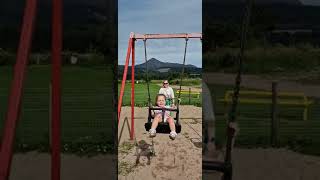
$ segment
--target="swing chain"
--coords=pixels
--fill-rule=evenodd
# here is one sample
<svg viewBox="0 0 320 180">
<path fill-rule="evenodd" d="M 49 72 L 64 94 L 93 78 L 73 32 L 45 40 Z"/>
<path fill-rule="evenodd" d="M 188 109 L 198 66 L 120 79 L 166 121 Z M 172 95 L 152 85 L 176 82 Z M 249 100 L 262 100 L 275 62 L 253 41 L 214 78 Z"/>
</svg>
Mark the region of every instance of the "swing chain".
<svg viewBox="0 0 320 180">
<path fill-rule="evenodd" d="M 238 102 L 240 88 L 241 80 L 241 76 L 243 69 L 243 62 L 244 50 L 247 39 L 248 28 L 249 28 L 250 23 L 251 11 L 253 3 L 253 0 L 247 0 L 246 5 L 246 7 L 244 19 L 242 25 L 241 37 L 240 44 L 240 52 L 238 58 L 238 70 L 235 82 L 234 93 L 232 99 L 232 105 L 229 114 L 228 124 L 227 131 L 228 132 L 227 139 L 227 146 L 226 148 L 227 152 L 225 158 L 225 162 L 227 163 L 231 163 L 231 156 L 232 146 L 234 141 L 234 137 L 236 130 L 236 122 L 235 124 L 236 118 L 236 114 Z"/>
<path fill-rule="evenodd" d="M 182 71 L 180 77 L 180 81 L 179 85 L 180 84 L 179 88 L 179 92 L 178 99 L 180 99 L 181 95 L 182 82 L 184 74 L 185 66 L 186 56 L 188 41 L 189 40 L 188 35 L 185 39 L 185 46 L 184 53 L 183 64 Z"/>
<path fill-rule="evenodd" d="M 147 54 L 147 49 L 146 45 L 147 47 L 146 41 L 147 39 L 145 38 L 143 39 L 144 43 L 145 58 L 146 74 L 147 87 L 148 93 L 148 106 L 151 107 L 151 102 L 150 91 L 149 84 L 148 71 L 148 67 L 147 63 L 148 65 Z"/>
</svg>

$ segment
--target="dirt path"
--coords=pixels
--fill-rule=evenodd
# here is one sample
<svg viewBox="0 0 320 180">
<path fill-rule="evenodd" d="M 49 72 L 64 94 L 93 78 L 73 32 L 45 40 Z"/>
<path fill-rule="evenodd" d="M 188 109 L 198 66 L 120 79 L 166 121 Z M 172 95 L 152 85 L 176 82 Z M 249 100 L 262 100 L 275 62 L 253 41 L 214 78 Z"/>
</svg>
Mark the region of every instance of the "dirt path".
<svg viewBox="0 0 320 180">
<path fill-rule="evenodd" d="M 89 180 L 93 179 L 95 180 L 116 179 L 116 156 L 110 155 L 101 155 L 90 158 L 84 157 L 80 157 L 73 155 L 61 154 L 61 180 Z M 13 157 L 10 176 L 9 180 L 49 180 L 51 175 L 51 155 L 44 153 L 30 152 L 23 154 L 15 154 Z"/>
<path fill-rule="evenodd" d="M 306 85 L 291 81 L 274 79 L 279 81 L 278 82 L 278 87 L 279 91 L 292 92 L 302 92 L 306 95 L 310 97 L 320 97 L 320 85 Z M 257 76 L 255 75 L 243 75 L 242 77 L 242 81 L 241 83 L 242 87 L 258 89 L 263 90 L 271 90 L 271 84 L 273 80 L 269 79 L 265 79 Z M 235 74 L 215 73 L 203 73 L 203 78 L 204 82 L 211 84 L 233 85 L 234 85 L 235 81 Z"/>
<path fill-rule="evenodd" d="M 140 161 L 136 166 L 136 150 L 137 150 L 132 141 L 129 140 L 129 134 L 127 128 L 124 128 L 123 133 L 119 142 L 119 152 L 118 156 L 119 170 L 119 180 L 143 180 L 162 179 L 164 180 L 169 179 L 194 180 L 201 179 L 202 173 L 202 163 L 201 165 L 202 151 L 201 138 L 202 132 L 202 108 L 191 106 L 181 106 L 181 117 L 182 131 L 174 141 L 169 140 L 168 134 L 158 134 L 153 140 L 154 144 L 155 156 L 151 156 L 151 160 L 148 164 L 148 156 L 150 151 L 146 151 L 140 156 Z M 150 145 L 152 144 L 152 139 L 148 137 L 148 135 L 144 128 L 144 124 L 147 119 L 147 108 L 135 108 L 135 133 L 138 144 L 143 140 Z M 125 118 L 126 117 L 130 118 L 130 107 L 122 107 L 121 119 L 119 129 L 119 134 Z"/>
</svg>

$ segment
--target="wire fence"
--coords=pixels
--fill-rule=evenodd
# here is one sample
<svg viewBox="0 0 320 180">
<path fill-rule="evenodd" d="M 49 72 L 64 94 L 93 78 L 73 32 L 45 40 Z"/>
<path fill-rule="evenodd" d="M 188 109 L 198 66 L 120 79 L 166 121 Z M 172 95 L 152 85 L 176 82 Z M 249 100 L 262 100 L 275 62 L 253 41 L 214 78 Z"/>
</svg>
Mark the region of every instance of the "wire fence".
<svg viewBox="0 0 320 180">
<path fill-rule="evenodd" d="M 277 116 L 279 124 L 278 127 L 278 146 L 287 147 L 305 153 L 318 155 L 320 151 L 320 120 L 320 99 L 309 97 L 313 102 L 308 109 L 308 118 L 304 119 L 303 113 L 306 107 L 299 105 L 294 106 L 292 105 L 278 105 L 278 111 Z M 236 145 L 250 147 L 267 147 L 272 145 L 272 105 L 262 104 L 248 104 L 238 103 L 237 120 L 240 129 L 236 139 Z M 227 113 L 230 107 L 230 106 L 218 100 L 224 97 L 224 93 L 232 88 L 218 85 L 210 85 L 209 87 L 214 94 L 213 98 L 216 117 L 216 133 L 218 143 L 224 143 L 226 135 L 226 127 Z"/>
</svg>

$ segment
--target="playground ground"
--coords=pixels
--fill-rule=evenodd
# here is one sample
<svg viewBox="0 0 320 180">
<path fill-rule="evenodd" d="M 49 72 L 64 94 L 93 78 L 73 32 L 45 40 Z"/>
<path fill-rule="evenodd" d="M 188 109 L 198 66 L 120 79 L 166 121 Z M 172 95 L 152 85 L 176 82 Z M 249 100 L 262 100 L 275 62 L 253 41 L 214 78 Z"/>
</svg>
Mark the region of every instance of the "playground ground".
<svg viewBox="0 0 320 180">
<path fill-rule="evenodd" d="M 95 180 L 116 179 L 116 160 L 114 155 L 100 155 L 89 158 L 87 157 L 81 157 L 74 155 L 61 154 L 61 179 L 70 180 L 89 180 L 93 179 Z M 51 158 L 50 154 L 33 152 L 29 152 L 24 154 L 20 153 L 14 155 L 12 163 L 11 170 L 10 180 L 46 180 L 51 178 Z"/>
<path fill-rule="evenodd" d="M 281 180 L 285 179 L 296 180 L 320 180 L 320 175 L 319 171 L 320 165 L 320 157 L 304 155 L 283 149 L 242 149 L 236 148 L 233 153 L 234 169 L 234 180 L 240 180 L 244 179 L 249 180 Z M 116 179 L 115 175 L 116 169 L 116 159 L 111 155 L 101 155 L 90 158 L 62 154 L 62 160 L 61 179 L 76 180 L 85 180 L 92 179 L 99 180 L 112 179 Z M 10 180 L 30 179 L 37 180 L 50 179 L 50 155 L 42 153 L 30 152 L 25 154 L 15 154 L 12 164 Z M 160 145 L 155 145 L 159 148 L 156 150 L 158 155 L 151 160 L 151 165 L 146 165 L 145 157 L 140 158 L 142 164 L 132 169 L 132 172 L 125 176 L 119 175 L 119 180 L 132 180 L 139 179 L 143 180 L 152 179 L 189 179 L 184 176 L 191 173 L 186 167 L 185 172 L 181 177 L 182 165 L 180 168 L 165 169 L 171 166 L 172 156 L 163 156 L 164 166 L 160 166 L 159 163 L 157 168 L 152 168 L 157 165 L 155 163 L 160 161 L 160 154 L 161 150 Z M 197 157 L 200 162 L 194 165 L 201 168 L 201 157 L 186 153 L 185 158 L 181 160 L 176 157 L 176 163 L 186 162 L 190 161 L 195 162 Z M 203 180 L 219 180 L 220 173 L 203 171 Z M 131 158 L 131 162 L 135 162 L 135 157 L 130 154 L 127 155 Z M 183 144 L 179 142 L 175 144 L 179 148 Z M 152 175 L 152 173 L 158 173 L 155 178 Z M 168 138 L 157 136 L 163 140 Z M 119 154 L 119 158 L 126 156 Z M 195 180 L 201 180 L 199 176 Z M 167 176 L 164 178 L 164 172 Z M 186 150 L 190 151 L 187 146 Z M 113 166 L 110 162 L 114 162 Z M 119 163 L 124 162 L 119 160 Z"/>
<path fill-rule="evenodd" d="M 233 154 L 233 165 L 234 169 L 233 173 L 233 180 L 284 180 L 288 179 L 293 180 L 320 180 L 320 175 L 319 171 L 320 167 L 320 157 L 314 156 L 310 156 L 301 154 L 291 151 L 284 149 L 269 149 L 271 148 L 263 149 L 262 148 L 256 149 L 243 149 L 235 148 Z M 203 171 L 203 180 L 220 180 L 221 174 L 213 171 Z M 222 157 L 220 154 L 220 158 Z"/>
<path fill-rule="evenodd" d="M 134 141 L 130 141 L 127 125 L 125 124 L 124 129 L 119 142 L 118 159 L 118 166 L 119 180 L 141 180 L 164 179 L 173 179 L 194 180 L 201 179 L 202 173 L 202 118 L 202 108 L 191 106 L 181 106 L 180 112 L 182 129 L 181 133 L 177 137 L 174 141 L 170 140 L 167 134 L 159 134 L 153 139 L 154 145 L 155 156 L 151 156 L 150 164 L 148 164 L 148 159 L 147 157 L 150 151 L 145 151 L 141 153 L 140 162 L 136 165 L 136 146 L 134 145 Z M 147 119 L 147 108 L 135 108 L 135 130 L 136 140 L 140 145 L 143 139 L 148 145 L 152 144 L 152 139 L 148 137 L 148 133 L 144 130 L 144 124 Z M 123 120 L 127 117 L 131 121 L 131 107 L 122 107 L 121 118 L 119 125 L 119 138 L 121 133 L 121 129 L 125 121 Z"/>
</svg>

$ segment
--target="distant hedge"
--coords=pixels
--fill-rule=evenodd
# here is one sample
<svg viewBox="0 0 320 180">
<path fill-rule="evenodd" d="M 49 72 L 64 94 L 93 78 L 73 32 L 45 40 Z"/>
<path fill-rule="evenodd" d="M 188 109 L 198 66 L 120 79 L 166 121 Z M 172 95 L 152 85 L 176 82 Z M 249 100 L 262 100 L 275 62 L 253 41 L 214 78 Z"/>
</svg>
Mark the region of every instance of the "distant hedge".
<svg viewBox="0 0 320 180">
<path fill-rule="evenodd" d="M 107 62 L 107 58 L 101 53 L 90 53 L 82 54 L 71 52 L 63 52 L 62 55 L 62 64 L 65 65 L 71 65 L 71 58 L 72 56 L 76 57 L 77 60 L 76 65 L 83 65 L 87 66 L 94 65 L 105 65 Z M 34 64 L 44 65 L 51 64 L 51 53 L 34 53 L 30 55 L 28 62 L 29 65 L 36 65 Z M 16 60 L 16 53 L 5 51 L 1 49 L 0 50 L 0 66 L 13 65 L 15 64 Z"/>
</svg>

